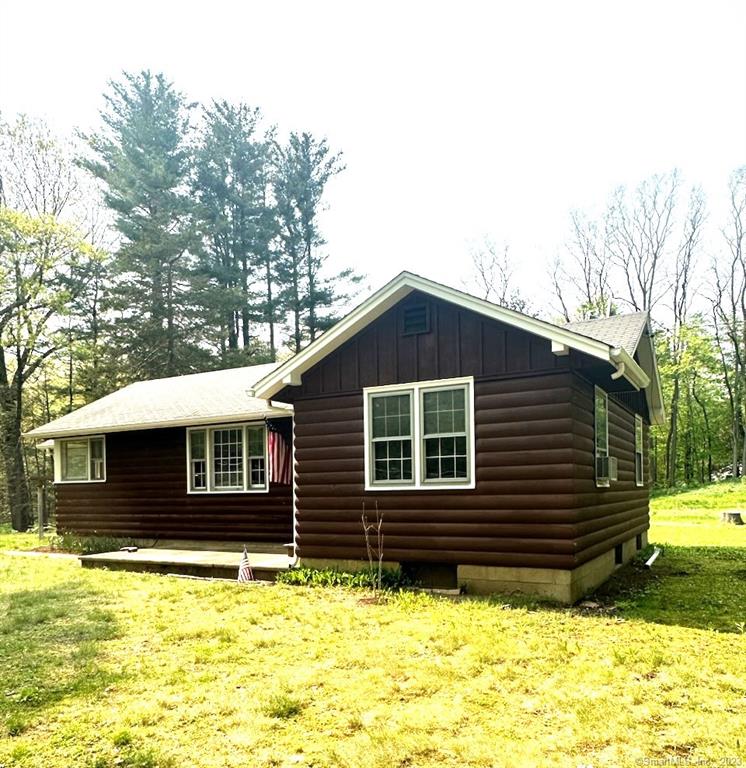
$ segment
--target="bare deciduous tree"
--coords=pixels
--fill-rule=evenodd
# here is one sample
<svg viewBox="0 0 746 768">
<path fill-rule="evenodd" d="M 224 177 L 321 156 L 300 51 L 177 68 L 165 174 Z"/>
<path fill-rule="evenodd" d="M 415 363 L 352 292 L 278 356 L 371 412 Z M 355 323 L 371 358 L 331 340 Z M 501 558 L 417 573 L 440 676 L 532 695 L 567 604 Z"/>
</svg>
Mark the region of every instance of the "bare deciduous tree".
<svg viewBox="0 0 746 768">
<path fill-rule="evenodd" d="M 730 183 L 730 201 L 729 224 L 723 231 L 728 252 L 714 266 L 714 291 L 712 299 L 714 328 L 729 402 L 731 426 L 732 467 L 734 477 L 739 475 L 739 459 L 742 467 L 746 458 L 746 441 L 743 428 L 746 422 L 744 391 L 744 369 L 746 350 L 746 166 L 733 173 Z"/>
<path fill-rule="evenodd" d="M 60 143 L 44 123 L 22 115 L 12 124 L 0 124 L 0 154 L 3 158 L 0 174 L 0 203 L 33 216 L 51 215 L 58 218 L 78 202 L 80 193 L 80 176 L 70 160 L 72 153 L 69 148 Z"/>
<path fill-rule="evenodd" d="M 571 216 L 571 235 L 566 247 L 567 253 L 566 262 L 557 257 L 553 270 L 553 288 L 561 305 L 563 314 L 567 322 L 574 319 L 590 319 L 610 316 L 615 310 L 610 280 L 610 262 L 604 230 L 600 229 L 598 223 L 579 211 L 572 211 Z M 568 309 L 568 287 L 573 292 L 572 301 L 577 310 L 572 314 Z"/>
<path fill-rule="evenodd" d="M 606 241 L 611 259 L 622 274 L 626 290 L 623 299 L 636 311 L 649 311 L 655 306 L 665 292 L 665 261 L 670 238 L 674 227 L 674 213 L 680 182 L 678 172 L 674 171 L 668 174 L 654 176 L 644 181 L 638 186 L 630 203 L 627 192 L 623 187 L 618 188 L 612 197 L 606 216 Z"/>
<path fill-rule="evenodd" d="M 472 278 L 468 287 L 477 292 L 486 300 L 491 301 L 505 307 L 522 312 L 529 312 L 529 305 L 515 286 L 514 273 L 510 258 L 510 250 L 508 244 L 497 245 L 491 238 L 485 237 L 479 245 L 469 248 L 472 262 Z"/>
<path fill-rule="evenodd" d="M 696 188 L 691 191 L 681 242 L 677 251 L 671 288 L 673 321 L 670 332 L 673 388 L 669 410 L 669 426 L 666 444 L 666 481 L 669 486 L 673 486 L 676 481 L 679 415 L 679 405 L 681 392 L 682 366 L 685 357 L 686 345 L 685 329 L 691 302 L 691 278 L 702 236 L 702 229 L 705 218 L 705 201 L 701 189 Z M 691 396 L 691 389 L 686 392 Z"/>
</svg>

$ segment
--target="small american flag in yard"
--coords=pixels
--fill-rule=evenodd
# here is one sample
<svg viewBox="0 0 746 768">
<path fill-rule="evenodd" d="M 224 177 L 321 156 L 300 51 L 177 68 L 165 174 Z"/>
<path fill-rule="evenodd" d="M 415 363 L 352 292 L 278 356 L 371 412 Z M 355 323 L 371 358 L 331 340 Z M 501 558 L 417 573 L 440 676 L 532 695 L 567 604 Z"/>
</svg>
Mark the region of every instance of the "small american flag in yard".
<svg viewBox="0 0 746 768">
<path fill-rule="evenodd" d="M 253 581 L 254 579 L 253 573 L 251 568 L 247 551 L 245 545 L 239 567 L 238 576 L 238 582 L 246 582 Z"/>
</svg>

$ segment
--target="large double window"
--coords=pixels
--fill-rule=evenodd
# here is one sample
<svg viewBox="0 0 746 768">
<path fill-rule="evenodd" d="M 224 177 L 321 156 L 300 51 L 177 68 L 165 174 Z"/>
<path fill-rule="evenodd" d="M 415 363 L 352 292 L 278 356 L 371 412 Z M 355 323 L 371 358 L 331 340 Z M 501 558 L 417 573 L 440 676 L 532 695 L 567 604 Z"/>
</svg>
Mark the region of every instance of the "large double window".
<svg viewBox="0 0 746 768">
<path fill-rule="evenodd" d="M 474 487 L 473 414 L 473 379 L 467 378 L 365 389 L 366 487 L 370 489 L 423 488 L 429 487 L 448 488 Z"/>
<path fill-rule="evenodd" d="M 55 482 L 69 483 L 90 482 L 106 482 L 105 440 L 103 436 L 96 436 L 59 440 L 55 440 Z"/>
<path fill-rule="evenodd" d="M 192 428 L 187 431 L 189 493 L 226 492 L 262 492 L 268 489 L 267 431 L 264 424 L 238 424 L 204 428 Z"/>
</svg>

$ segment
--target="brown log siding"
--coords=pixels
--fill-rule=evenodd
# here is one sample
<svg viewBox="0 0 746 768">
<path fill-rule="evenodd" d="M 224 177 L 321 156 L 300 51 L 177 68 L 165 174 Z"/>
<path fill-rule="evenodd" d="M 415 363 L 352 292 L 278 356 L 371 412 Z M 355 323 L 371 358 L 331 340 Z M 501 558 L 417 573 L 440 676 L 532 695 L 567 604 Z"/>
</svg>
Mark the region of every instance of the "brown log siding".
<svg viewBox="0 0 746 768">
<path fill-rule="evenodd" d="M 374 519 L 376 504 L 383 517 L 384 555 L 387 560 L 534 567 L 573 568 L 648 528 L 648 489 L 634 486 L 634 413 L 610 396 L 610 454 L 619 458 L 619 480 L 606 489 L 596 489 L 593 432 L 593 385 L 577 371 L 583 361 L 553 355 L 549 342 L 448 304 L 429 299 L 432 333 L 403 337 L 399 331 L 403 308 L 424 299 L 415 293 L 305 374 L 301 387 L 288 388 L 279 398 L 295 402 L 298 549 L 303 558 L 366 559 L 361 517 L 364 505 L 369 519 Z M 475 375 L 476 488 L 472 490 L 364 491 L 363 387 Z M 602 376 L 595 360 L 593 375 Z"/>
<path fill-rule="evenodd" d="M 362 393 L 296 401 L 296 457 L 300 480 L 298 491 L 298 539 L 301 557 L 344 559 L 366 557 L 361 518 L 364 503 L 369 519 L 374 518 L 376 504 L 384 519 L 385 559 L 470 564 L 571 568 L 647 528 L 647 490 L 634 485 L 634 415 L 610 399 L 610 452 L 620 459 L 620 480 L 608 489 L 596 489 L 593 447 L 593 387 L 571 372 L 539 377 L 484 380 L 475 383 L 476 489 L 449 491 L 364 491 L 363 416 Z"/>
<path fill-rule="evenodd" d="M 578 563 L 583 563 L 646 530 L 649 526 L 649 503 L 650 469 L 648 445 L 649 429 L 644 424 L 644 486 L 638 487 L 635 482 L 634 432 L 635 426 L 635 414 L 614 395 L 610 395 L 608 400 L 609 410 L 609 455 L 618 458 L 618 480 L 608 488 L 593 488 L 590 493 L 579 498 L 578 518 L 592 533 L 579 540 Z M 575 431 L 584 450 L 577 469 L 581 472 L 583 466 L 592 472 L 594 457 L 593 384 L 576 375 L 577 383 L 573 399 L 576 413 Z"/>
<path fill-rule="evenodd" d="M 177 539 L 288 542 L 292 536 L 292 491 L 290 486 L 272 485 L 267 494 L 187 494 L 185 428 L 171 428 L 134 432 L 113 433 L 106 436 L 107 482 L 101 483 L 57 484 L 56 489 L 57 530 L 83 535 L 137 537 L 159 539 Z"/>
</svg>

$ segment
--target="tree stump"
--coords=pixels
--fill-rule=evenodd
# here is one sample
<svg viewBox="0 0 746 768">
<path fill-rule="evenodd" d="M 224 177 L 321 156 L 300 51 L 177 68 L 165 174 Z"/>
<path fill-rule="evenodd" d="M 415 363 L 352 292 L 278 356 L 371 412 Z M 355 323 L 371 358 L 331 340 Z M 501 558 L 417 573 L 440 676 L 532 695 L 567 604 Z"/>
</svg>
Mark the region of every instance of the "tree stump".
<svg viewBox="0 0 746 768">
<path fill-rule="evenodd" d="M 721 512 L 721 516 L 720 518 L 721 522 L 730 524 L 739 525 L 744 525 L 740 510 L 726 510 Z"/>
</svg>

